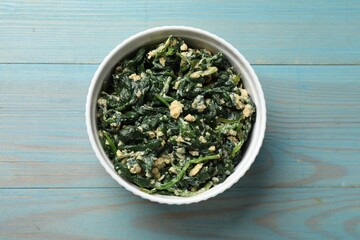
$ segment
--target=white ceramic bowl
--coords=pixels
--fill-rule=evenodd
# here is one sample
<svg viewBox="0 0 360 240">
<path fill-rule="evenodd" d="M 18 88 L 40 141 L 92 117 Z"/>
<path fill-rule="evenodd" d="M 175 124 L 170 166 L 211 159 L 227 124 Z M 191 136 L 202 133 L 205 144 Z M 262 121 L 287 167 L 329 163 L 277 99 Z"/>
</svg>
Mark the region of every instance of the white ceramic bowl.
<svg viewBox="0 0 360 240">
<path fill-rule="evenodd" d="M 264 137 L 266 125 L 266 109 L 264 95 L 259 81 L 254 71 L 246 59 L 231 45 L 221 38 L 206 31 L 190 27 L 178 26 L 164 26 L 150 29 L 136 34 L 124 41 L 109 53 L 98 68 L 91 82 L 87 96 L 86 109 L 86 120 L 87 130 L 92 147 L 97 157 L 102 165 L 106 170 L 118 183 L 131 192 L 141 197 L 155 202 L 169 204 L 187 204 L 202 201 L 213 197 L 229 188 L 241 178 L 251 166 L 259 152 Z M 115 170 L 113 165 L 103 150 L 97 134 L 96 115 L 96 102 L 103 85 L 104 80 L 109 78 L 114 67 L 119 61 L 142 46 L 163 42 L 170 35 L 184 39 L 192 48 L 206 48 L 213 52 L 222 52 L 228 59 L 236 70 L 241 72 L 244 84 L 256 105 L 256 120 L 248 142 L 248 146 L 241 161 L 236 167 L 233 173 L 223 182 L 204 192 L 194 196 L 189 197 L 167 196 L 154 194 L 152 195 L 141 191 L 138 187 L 119 176 Z"/>
</svg>

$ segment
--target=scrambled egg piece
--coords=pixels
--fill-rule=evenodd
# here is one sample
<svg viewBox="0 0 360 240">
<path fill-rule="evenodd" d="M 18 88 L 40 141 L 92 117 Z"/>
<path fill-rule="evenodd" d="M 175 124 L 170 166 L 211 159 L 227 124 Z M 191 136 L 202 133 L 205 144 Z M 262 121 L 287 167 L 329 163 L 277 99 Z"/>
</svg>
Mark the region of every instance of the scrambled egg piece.
<svg viewBox="0 0 360 240">
<path fill-rule="evenodd" d="M 189 122 L 194 122 L 196 119 L 193 115 L 189 114 L 185 116 L 184 119 L 185 120 Z"/>
<path fill-rule="evenodd" d="M 170 111 L 171 118 L 172 117 L 176 119 L 177 119 L 182 112 L 183 110 L 184 105 L 179 102 L 180 101 L 174 100 L 176 101 L 173 101 L 169 107 Z"/>
</svg>

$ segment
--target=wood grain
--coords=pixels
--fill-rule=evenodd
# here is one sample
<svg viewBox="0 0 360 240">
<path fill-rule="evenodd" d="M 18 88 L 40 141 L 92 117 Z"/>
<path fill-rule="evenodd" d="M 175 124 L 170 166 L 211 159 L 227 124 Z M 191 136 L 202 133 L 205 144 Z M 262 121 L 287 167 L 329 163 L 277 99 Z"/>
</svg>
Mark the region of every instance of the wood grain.
<svg viewBox="0 0 360 240">
<path fill-rule="evenodd" d="M 265 141 L 258 158 L 248 174 L 236 187 L 360 187 L 359 171 L 360 131 L 360 85 L 358 79 L 360 75 L 360 66 L 255 66 L 265 92 L 268 110 L 268 121 Z M 85 127 L 84 110 L 87 89 L 96 66 L 92 65 L 2 64 L 0 68 L 2 75 L 2 83 L 0 89 L 0 116 L 2 120 L 0 127 L 0 188 L 60 187 L 112 187 L 116 186 L 97 161 L 90 147 Z"/>
<path fill-rule="evenodd" d="M 240 189 L 232 188 L 221 196 L 199 204 L 184 206 L 167 206 L 151 203 L 135 196 L 122 189 L 112 188 L 108 189 L 31 189 L 27 190 L 5 189 L 0 190 L 1 213 L 0 224 L 0 237 L 4 239 L 12 238 L 25 239 L 141 239 L 145 237 L 149 239 L 286 239 L 359 239 L 360 235 L 359 227 L 360 189 L 279 189 L 275 188 L 267 189 L 256 188 Z"/>
<path fill-rule="evenodd" d="M 0 63 L 99 63 L 111 49 L 128 37 L 138 32 L 152 27 L 164 25 L 186 25 L 202 28 L 217 34 L 230 42 L 246 56 L 251 63 L 262 64 L 360 64 L 360 2 L 356 0 L 338 0 L 330 1 L 314 0 L 292 1 L 268 1 L 264 0 L 246 1 L 230 0 L 195 1 L 187 0 L 183 1 L 149 0 L 120 1 L 112 0 L 100 1 L 88 0 L 38 1 L 16 0 L 2 0 L 0 4 L 0 19 L 1 25 Z"/>
<path fill-rule="evenodd" d="M 360 239 L 360 57 L 360 1 L 354 0 L 343 1 L 339 0 L 268 1 L 264 0 L 243 1 L 231 0 L 190 1 L 148 0 L 119 1 L 71 0 L 56 1 L 16 0 L 1 0 L 0 8 L 0 239 L 221 239 Z M 86 132 L 84 111 L 87 89 L 98 65 L 111 49 L 128 37 L 140 31 L 162 25 L 185 25 L 205 29 L 222 37 L 232 44 L 253 64 L 264 90 L 268 109 L 268 120 L 265 141 L 256 161 L 244 178 L 224 193 L 208 201 L 188 206 L 170 206 L 151 203 L 133 195 L 116 184 L 100 165 L 91 149 Z"/>
</svg>

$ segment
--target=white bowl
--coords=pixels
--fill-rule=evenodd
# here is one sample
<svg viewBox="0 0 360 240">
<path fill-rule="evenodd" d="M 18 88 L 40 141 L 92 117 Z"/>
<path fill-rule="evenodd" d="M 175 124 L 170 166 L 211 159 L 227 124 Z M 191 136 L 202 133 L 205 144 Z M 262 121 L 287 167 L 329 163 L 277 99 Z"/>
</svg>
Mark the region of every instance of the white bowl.
<svg viewBox="0 0 360 240">
<path fill-rule="evenodd" d="M 160 203 L 171 204 L 188 204 L 206 200 L 219 194 L 229 188 L 241 178 L 251 166 L 259 152 L 264 137 L 266 125 L 266 109 L 264 95 L 259 81 L 254 71 L 246 59 L 230 44 L 221 38 L 206 31 L 190 27 L 178 26 L 165 26 L 149 29 L 134 35 L 124 41 L 109 53 L 98 68 L 91 82 L 87 96 L 86 109 L 86 120 L 87 130 L 92 147 L 97 157 L 104 168 L 118 183 L 131 192 L 145 199 Z M 256 106 L 256 120 L 250 137 L 248 140 L 248 145 L 242 159 L 233 172 L 225 181 L 204 192 L 194 196 L 189 197 L 167 196 L 155 194 L 149 194 L 142 191 L 136 186 L 122 178 L 114 169 L 114 166 L 105 153 L 98 138 L 96 119 L 96 102 L 103 85 L 104 80 L 109 78 L 114 67 L 119 61 L 142 46 L 163 42 L 170 35 L 182 38 L 193 48 L 205 48 L 213 52 L 222 52 L 232 64 L 235 69 L 241 73 L 244 84 Z"/>
</svg>

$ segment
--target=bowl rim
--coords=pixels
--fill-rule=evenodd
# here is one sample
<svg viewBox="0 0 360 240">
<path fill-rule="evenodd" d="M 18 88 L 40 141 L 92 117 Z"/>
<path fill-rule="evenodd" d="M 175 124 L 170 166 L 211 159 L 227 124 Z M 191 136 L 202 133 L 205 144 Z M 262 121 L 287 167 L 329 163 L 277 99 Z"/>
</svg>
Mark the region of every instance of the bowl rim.
<svg viewBox="0 0 360 240">
<path fill-rule="evenodd" d="M 255 72 L 249 63 L 239 51 L 224 39 L 210 32 L 197 28 L 192 27 L 171 25 L 151 28 L 140 32 L 131 36 L 120 43 L 112 50 L 108 54 L 100 64 L 97 69 L 92 79 L 88 90 L 85 109 L 86 127 L 91 146 L 96 156 L 109 175 L 117 182 L 126 189 L 134 194 L 150 201 L 165 204 L 177 204 L 175 205 L 195 203 L 206 200 L 215 196 L 225 191 L 238 181 L 249 169 L 259 152 L 265 136 L 266 124 L 266 105 L 263 91 L 261 85 Z M 256 140 L 250 141 L 247 149 L 242 159 L 232 174 L 227 177 L 225 181 L 217 185 L 210 189 L 196 195 L 188 197 L 172 196 L 168 196 L 153 194 L 149 194 L 142 191 L 137 187 L 123 179 L 109 164 L 110 161 L 99 144 L 97 139 L 96 122 L 92 119 L 94 108 L 93 106 L 94 102 L 93 97 L 95 93 L 95 87 L 98 81 L 104 82 L 99 78 L 105 68 L 111 61 L 118 52 L 129 44 L 150 34 L 168 32 L 171 31 L 186 31 L 205 36 L 220 43 L 223 47 L 228 49 L 234 57 L 240 60 L 239 66 L 243 67 L 242 75 L 248 75 L 249 83 L 253 85 L 252 91 L 256 91 L 257 99 L 256 107 L 257 107 L 255 124 L 253 128 L 252 136 L 256 134 Z M 247 160 L 240 169 L 238 167 L 243 160 L 247 153 Z M 251 152 L 248 151 L 250 144 L 252 148 Z"/>
</svg>

